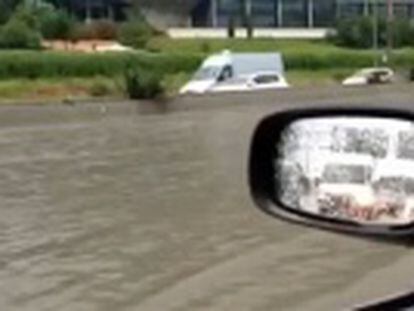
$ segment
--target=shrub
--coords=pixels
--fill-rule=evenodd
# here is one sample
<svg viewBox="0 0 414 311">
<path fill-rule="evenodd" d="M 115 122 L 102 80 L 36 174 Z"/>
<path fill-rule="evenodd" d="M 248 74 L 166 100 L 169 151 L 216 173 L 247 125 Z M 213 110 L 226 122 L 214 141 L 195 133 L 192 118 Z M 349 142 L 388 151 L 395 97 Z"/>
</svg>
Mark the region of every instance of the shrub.
<svg viewBox="0 0 414 311">
<path fill-rule="evenodd" d="M 164 92 L 160 76 L 152 72 L 144 70 L 140 68 L 134 68 L 126 71 L 125 76 L 125 80 L 126 90 L 128 95 L 130 99 L 152 99 L 157 97 Z"/>
<path fill-rule="evenodd" d="M 16 19 L 11 19 L 0 31 L 0 48 L 15 49 L 39 49 L 41 46 L 41 37 L 39 33 L 35 30 L 29 27 L 27 24 L 20 20 Z"/>
<path fill-rule="evenodd" d="M 92 29 L 96 39 L 109 40 L 113 40 L 117 39 L 118 31 L 118 27 L 116 23 L 112 21 L 108 20 L 99 20 L 101 21 L 96 21 L 91 24 Z"/>
<path fill-rule="evenodd" d="M 95 97 L 100 97 L 105 96 L 111 94 L 112 90 L 112 88 L 110 84 L 106 81 L 99 79 L 98 80 L 94 80 L 91 86 L 89 91 L 90 95 L 94 96 Z"/>
<path fill-rule="evenodd" d="M 13 15 L 10 19 L 11 20 L 18 20 L 22 22 L 30 28 L 30 29 L 35 30 L 39 30 L 39 26 L 38 11 L 35 12 L 32 8 L 26 5 L 23 4 L 18 7 Z"/>
<path fill-rule="evenodd" d="M 79 40 L 90 40 L 94 39 L 99 40 L 113 40 L 117 38 L 118 32 L 118 28 L 117 24 L 111 21 L 105 20 L 101 20 L 99 21 L 94 21 L 88 24 L 80 23 L 77 24 L 73 27 L 72 40 L 76 41 Z"/>
<path fill-rule="evenodd" d="M 12 15 L 18 4 L 18 1 L 2 0 L 0 2 L 0 25 L 4 24 L 5 23 L 9 20 L 10 16 Z"/>
<path fill-rule="evenodd" d="M 45 39 L 58 39 L 65 40 L 69 39 L 74 27 L 74 21 L 69 15 L 69 14 L 62 10 L 45 10 L 40 14 L 39 19 L 39 24 L 40 30 L 42 34 Z"/>
<path fill-rule="evenodd" d="M 129 21 L 131 22 L 126 22 L 121 25 L 119 33 L 118 39 L 121 44 L 139 49 L 144 49 L 149 41 L 153 35 L 153 31 L 150 26 L 145 23 L 138 21 Z"/>
<path fill-rule="evenodd" d="M 205 54 L 209 54 L 211 51 L 211 46 L 209 42 L 205 41 L 203 41 L 200 46 L 200 51 Z"/>
</svg>

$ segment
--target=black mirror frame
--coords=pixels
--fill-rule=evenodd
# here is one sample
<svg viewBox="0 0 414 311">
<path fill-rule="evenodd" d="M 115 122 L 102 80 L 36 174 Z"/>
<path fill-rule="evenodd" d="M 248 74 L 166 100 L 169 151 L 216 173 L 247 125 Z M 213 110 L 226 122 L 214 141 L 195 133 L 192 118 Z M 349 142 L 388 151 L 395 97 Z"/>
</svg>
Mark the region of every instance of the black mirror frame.
<svg viewBox="0 0 414 311">
<path fill-rule="evenodd" d="M 258 207 L 266 213 L 290 222 L 307 226 L 320 228 L 326 230 L 359 235 L 383 237 L 414 237 L 414 222 L 407 225 L 375 225 L 365 226 L 352 221 L 329 219 L 316 215 L 311 215 L 302 211 L 289 208 L 283 205 L 275 196 L 274 159 L 277 156 L 275 147 L 281 139 L 281 134 L 288 125 L 297 120 L 305 118 L 350 116 L 351 117 L 375 117 L 397 119 L 414 122 L 414 113 L 396 109 L 380 108 L 381 109 L 345 106 L 334 108 L 325 107 L 310 109 L 290 109 L 268 116 L 261 121 L 257 127 L 254 133 L 250 150 L 249 167 L 249 184 L 252 197 Z"/>
</svg>

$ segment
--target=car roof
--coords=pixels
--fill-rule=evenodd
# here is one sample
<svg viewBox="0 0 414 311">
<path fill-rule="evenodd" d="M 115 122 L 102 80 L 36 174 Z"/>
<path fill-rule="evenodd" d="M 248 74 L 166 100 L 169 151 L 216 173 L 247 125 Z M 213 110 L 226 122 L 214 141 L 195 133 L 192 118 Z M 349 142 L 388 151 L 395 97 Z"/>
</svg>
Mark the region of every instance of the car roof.
<svg viewBox="0 0 414 311">
<path fill-rule="evenodd" d="M 377 72 L 381 72 L 386 71 L 390 73 L 393 73 L 393 70 L 387 67 L 372 67 L 368 68 L 363 68 L 357 71 L 357 74 L 368 74 Z"/>
</svg>

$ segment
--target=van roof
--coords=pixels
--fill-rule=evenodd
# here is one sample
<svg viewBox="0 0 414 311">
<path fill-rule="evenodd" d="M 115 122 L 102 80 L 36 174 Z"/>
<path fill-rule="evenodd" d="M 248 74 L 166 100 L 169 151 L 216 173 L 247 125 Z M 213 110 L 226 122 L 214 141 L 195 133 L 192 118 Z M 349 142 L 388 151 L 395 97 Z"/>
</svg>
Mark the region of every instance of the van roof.
<svg viewBox="0 0 414 311">
<path fill-rule="evenodd" d="M 282 75 L 284 74 L 284 67 L 280 53 L 235 53 L 231 55 L 234 68 L 236 75 L 241 75 L 250 74 L 261 71 L 268 71 L 275 72 Z"/>
</svg>

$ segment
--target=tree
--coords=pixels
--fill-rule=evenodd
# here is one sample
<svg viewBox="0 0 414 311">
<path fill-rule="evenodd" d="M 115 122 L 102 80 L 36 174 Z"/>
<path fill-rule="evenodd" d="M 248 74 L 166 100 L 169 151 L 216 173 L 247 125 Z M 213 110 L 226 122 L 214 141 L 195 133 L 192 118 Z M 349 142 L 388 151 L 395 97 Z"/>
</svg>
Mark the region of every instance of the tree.
<svg viewBox="0 0 414 311">
<path fill-rule="evenodd" d="M 0 35 L 0 48 L 15 49 L 39 49 L 41 46 L 41 37 L 38 31 L 32 28 L 22 20 L 16 18 L 12 18 L 1 28 Z"/>
<path fill-rule="evenodd" d="M 1 0 L 0 3 L 0 24 L 2 24 L 6 23 L 15 10 L 19 5 L 23 4 L 24 0 Z"/>
<path fill-rule="evenodd" d="M 42 34 L 45 39 L 57 39 L 68 40 L 72 32 L 74 26 L 74 22 L 67 12 L 63 10 L 54 10 L 46 10 L 42 12 L 39 12 L 39 27 Z"/>
</svg>

